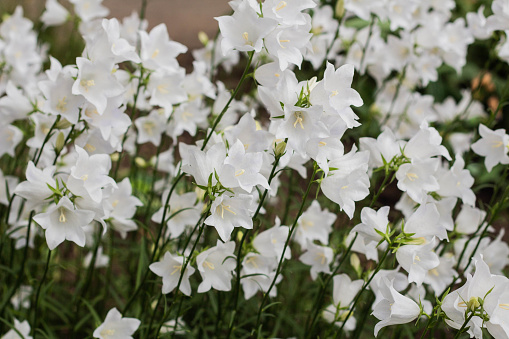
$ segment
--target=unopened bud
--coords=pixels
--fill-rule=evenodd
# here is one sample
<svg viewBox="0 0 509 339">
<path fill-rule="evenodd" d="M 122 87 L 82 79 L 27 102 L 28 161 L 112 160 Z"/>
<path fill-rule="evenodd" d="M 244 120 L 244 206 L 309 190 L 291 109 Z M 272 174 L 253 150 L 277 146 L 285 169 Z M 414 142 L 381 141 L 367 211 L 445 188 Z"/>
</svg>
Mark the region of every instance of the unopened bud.
<svg viewBox="0 0 509 339">
<path fill-rule="evenodd" d="M 71 124 L 67 119 L 62 119 L 56 124 L 56 128 L 59 129 L 66 129 L 72 126 L 72 122 Z"/>
<path fill-rule="evenodd" d="M 113 162 L 115 162 L 119 160 L 119 156 L 120 157 L 118 152 L 111 154 L 110 157 Z"/>
<path fill-rule="evenodd" d="M 238 231 L 237 234 L 237 240 L 240 242 L 242 240 L 244 233 L 242 231 Z"/>
<path fill-rule="evenodd" d="M 478 297 L 471 297 L 469 301 L 467 303 L 467 308 L 473 311 L 479 307 L 481 305 L 479 301 Z"/>
<path fill-rule="evenodd" d="M 198 187 L 196 187 L 195 190 L 196 196 L 197 194 L 197 198 L 199 201 L 203 201 L 206 193 L 206 191 Z"/>
<path fill-rule="evenodd" d="M 55 150 L 58 155 L 62 150 L 65 145 L 65 136 L 63 132 L 59 132 L 59 133 L 57 136 L 57 138 L 55 144 Z"/>
<path fill-rule="evenodd" d="M 343 17 L 345 11 L 344 4 L 344 0 L 339 0 L 336 2 L 335 13 L 335 17 L 339 19 Z"/>
<path fill-rule="evenodd" d="M 411 238 L 405 241 L 405 244 L 410 245 L 423 245 L 427 243 L 426 239 L 424 237 L 420 237 L 418 238 Z"/>
<path fill-rule="evenodd" d="M 283 142 L 278 143 L 275 148 L 275 156 L 278 157 L 279 157 L 283 156 L 286 150 L 286 142 L 282 141 Z"/>
<path fill-rule="evenodd" d="M 361 267 L 360 259 L 359 258 L 357 254 L 353 253 L 352 253 L 350 257 L 350 263 L 353 268 L 358 272 L 360 271 Z"/>
<path fill-rule="evenodd" d="M 147 166 L 147 162 L 145 161 L 146 160 L 140 157 L 136 157 L 135 160 L 135 162 L 138 167 L 142 167 L 143 168 Z"/>
<path fill-rule="evenodd" d="M 208 44 L 209 40 L 209 39 L 206 33 L 202 31 L 201 30 L 198 34 L 198 38 L 201 43 L 205 46 Z"/>
</svg>

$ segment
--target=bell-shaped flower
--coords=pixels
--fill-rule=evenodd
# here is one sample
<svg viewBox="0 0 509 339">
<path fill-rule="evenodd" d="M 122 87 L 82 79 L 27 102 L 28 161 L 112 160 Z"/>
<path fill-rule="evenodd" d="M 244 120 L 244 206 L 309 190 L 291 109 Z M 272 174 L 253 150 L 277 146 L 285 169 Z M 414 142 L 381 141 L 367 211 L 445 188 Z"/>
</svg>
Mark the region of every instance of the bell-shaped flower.
<svg viewBox="0 0 509 339">
<path fill-rule="evenodd" d="M 305 264 L 311 266 L 311 276 L 314 281 L 320 272 L 327 274 L 331 274 L 330 265 L 332 262 L 334 254 L 332 248 L 326 246 L 322 246 L 314 244 L 311 240 L 307 240 L 306 252 L 300 256 L 299 260 Z"/>
<path fill-rule="evenodd" d="M 456 261 L 452 253 L 449 252 L 439 257 L 440 262 L 438 266 L 428 271 L 427 275 L 424 279 L 424 283 L 430 285 L 436 295 L 440 295 L 449 285 L 453 280 L 457 273 L 454 268 Z"/>
<path fill-rule="evenodd" d="M 407 193 L 415 202 L 422 203 L 425 199 L 428 192 L 432 192 L 438 190 L 440 186 L 435 176 L 437 170 L 440 162 L 438 158 L 429 158 L 425 160 L 416 160 L 409 163 L 402 164 L 396 172 L 396 177 L 398 181 L 397 185 L 400 190 Z"/>
<path fill-rule="evenodd" d="M 239 51 L 251 51 L 260 52 L 263 46 L 263 39 L 279 24 L 276 20 L 262 17 L 249 5 L 248 1 L 242 1 L 231 16 L 223 16 L 214 18 L 218 21 L 221 34 L 224 38 L 221 42 L 222 55 L 226 55 L 230 50 L 235 49 Z"/>
<path fill-rule="evenodd" d="M 177 286 L 181 275 L 183 275 L 179 289 L 184 295 L 191 296 L 191 287 L 189 277 L 194 274 L 195 270 L 191 265 L 187 265 L 185 270 L 182 274 L 182 269 L 184 260 L 184 256 L 173 255 L 169 252 L 166 252 L 163 259 L 150 265 L 149 269 L 157 275 L 163 278 L 162 294 L 167 294 L 173 291 Z"/>
<path fill-rule="evenodd" d="M 167 134 L 171 136 L 175 140 L 186 131 L 192 136 L 195 136 L 198 126 L 201 126 L 207 120 L 207 116 L 211 113 L 207 108 L 202 107 L 200 100 L 195 100 L 190 102 L 186 102 L 179 105 L 173 112 L 167 128 Z"/>
<path fill-rule="evenodd" d="M 181 103 L 187 100 L 188 96 L 183 86 L 183 81 L 185 77 L 185 70 L 181 68 L 174 70 L 169 70 L 159 69 L 151 74 L 147 87 L 148 92 L 150 92 L 151 96 L 149 103 L 154 106 L 160 106 L 170 111 L 171 111 L 173 105 Z"/>
<path fill-rule="evenodd" d="M 446 323 L 456 329 L 460 329 L 464 324 L 467 314 L 467 310 L 473 311 L 479 308 L 481 300 L 483 305 L 484 315 L 490 320 L 486 321 L 475 314 L 465 326 L 469 327 L 468 333 L 477 338 L 482 338 L 482 327 L 487 327 L 491 334 L 496 335 L 490 330 L 497 330 L 500 324 L 507 324 L 507 317 L 501 322 L 500 315 L 507 312 L 508 299 L 509 295 L 505 292 L 509 286 L 508 278 L 501 276 L 491 274 L 489 266 L 482 259 L 482 257 L 477 257 L 475 265 L 476 270 L 474 275 L 467 274 L 467 281 L 463 286 L 456 290 L 451 292 L 445 297 L 441 308 L 447 315 Z M 493 326 L 491 323 L 492 315 L 495 315 Z"/>
<path fill-rule="evenodd" d="M 27 204 L 32 208 L 43 203 L 55 193 L 47 186 L 57 188 L 55 179 L 53 178 L 56 168 L 55 166 L 46 167 L 42 170 L 37 168 L 32 161 L 29 161 L 26 171 L 26 180 L 17 185 L 16 189 L 14 191 L 15 194 L 24 198 L 27 200 Z"/>
<path fill-rule="evenodd" d="M 138 132 L 137 143 L 142 144 L 147 142 L 151 142 L 154 146 L 159 146 L 161 141 L 162 135 L 166 130 L 167 126 L 166 121 L 166 117 L 157 110 L 154 110 L 149 113 L 149 115 L 138 118 L 134 123 L 137 128 Z"/>
<path fill-rule="evenodd" d="M 401 246 L 396 253 L 396 258 L 398 262 L 408 273 L 408 282 L 414 282 L 419 286 L 422 284 L 428 272 L 437 267 L 440 263 L 439 257 L 433 250 L 437 243 L 435 237 L 433 240 L 422 245 L 409 245 Z"/>
<path fill-rule="evenodd" d="M 347 64 L 340 67 L 336 70 L 332 64 L 327 63 L 323 81 L 319 82 L 315 88 L 311 91 L 310 100 L 313 104 L 323 105 L 325 110 L 333 114 L 339 114 L 349 129 L 360 124 L 355 120 L 359 118 L 355 114 L 349 115 L 342 114 L 343 110 L 350 107 L 352 105 L 356 107 L 362 106 L 363 101 L 358 92 L 351 88 L 354 73 L 354 69 L 353 65 Z"/>
<path fill-rule="evenodd" d="M 475 207 L 468 205 L 462 205 L 461 209 L 455 220 L 455 231 L 459 233 L 466 234 L 472 234 L 476 232 L 484 220 L 487 213 Z"/>
<path fill-rule="evenodd" d="M 326 127 L 320 119 L 322 115 L 322 109 L 318 106 L 313 106 L 309 108 L 303 108 L 294 106 L 286 107 L 285 105 L 285 118 L 279 126 L 275 136 L 280 139 L 288 138 L 288 145 L 302 156 L 304 156 L 306 152 L 306 144 L 311 138 L 322 137 L 327 137 L 326 131 Z"/>
<path fill-rule="evenodd" d="M 276 216 L 275 224 L 274 226 L 260 233 L 254 238 L 253 243 L 254 248 L 260 253 L 264 256 L 278 259 L 281 258 L 289 232 L 289 226 L 280 226 L 280 219 Z M 285 259 L 291 259 L 291 251 L 286 249 L 284 256 Z"/>
<path fill-rule="evenodd" d="M 277 264 L 277 259 L 251 252 L 245 256 L 242 263 L 241 278 L 241 282 L 246 301 L 256 294 L 256 292 L 260 290 L 266 293 L 275 277 L 275 268 Z M 278 294 L 275 287 L 270 292 L 270 297 L 274 297 Z M 282 279 L 282 275 L 279 275 L 276 282 L 279 283 Z"/>
<path fill-rule="evenodd" d="M 208 291 L 212 288 L 221 291 L 227 291 L 231 290 L 232 271 L 236 268 L 236 261 L 234 253 L 235 247 L 235 242 L 231 241 L 223 243 L 218 239 L 217 245 L 199 254 L 196 258 L 196 264 L 203 280 L 198 287 L 198 293 L 203 293 Z"/>
<path fill-rule="evenodd" d="M 442 138 L 436 129 L 428 126 L 428 124 L 425 120 L 421 125 L 419 130 L 408 142 L 404 147 L 403 154 L 407 157 L 412 160 L 418 159 L 425 160 L 431 157 L 440 155 L 451 161 L 449 153 L 445 147 L 441 144 Z"/>
<path fill-rule="evenodd" d="M 5 126 L 16 120 L 25 119 L 29 113 L 33 110 L 33 107 L 29 100 L 22 90 L 18 89 L 13 82 L 9 80 L 5 88 L 5 95 L 0 98 L 0 117 L 2 122 L 1 125 Z"/>
<path fill-rule="evenodd" d="M 207 225 L 215 227 L 221 239 L 225 242 L 229 240 L 234 227 L 243 227 L 247 229 L 253 229 L 253 222 L 251 216 L 254 211 L 253 201 L 253 197 L 250 195 L 241 194 L 231 197 L 225 194 L 215 198 L 215 199 L 212 203 L 210 211 L 211 213 L 204 222 Z"/>
<path fill-rule="evenodd" d="M 163 69 L 161 70 L 175 71 L 180 67 L 176 59 L 179 54 L 187 52 L 187 47 L 186 47 L 180 43 L 170 40 L 168 33 L 167 26 L 163 23 L 154 27 L 148 34 L 143 31 L 139 32 L 141 44 L 141 57 L 143 66 L 149 69 L 154 70 Z"/>
<path fill-rule="evenodd" d="M 313 138 L 309 139 L 306 145 L 306 154 L 316 161 L 317 165 L 323 170 L 326 175 L 328 174 L 329 170 L 328 160 L 336 158 L 339 156 L 344 154 L 344 147 L 339 137 L 327 137 L 325 138 Z"/>
<path fill-rule="evenodd" d="M 474 183 L 474 179 L 468 170 L 464 169 L 465 163 L 462 157 L 457 153 L 455 163 L 448 172 L 445 173 L 440 176 L 438 181 L 440 188 L 436 192 L 442 196 L 454 196 L 462 199 L 464 203 L 474 207 L 476 198 L 471 188 Z"/>
<path fill-rule="evenodd" d="M 112 74 L 113 64 L 107 60 L 96 60 L 94 62 L 84 58 L 77 58 L 76 62 L 78 69 L 78 76 L 72 87 L 72 94 L 78 95 L 80 94 L 96 107 L 99 114 L 102 114 L 106 108 L 107 104 L 107 99 L 113 97 L 120 95 L 124 90 L 123 86 L 120 83 Z"/>
<path fill-rule="evenodd" d="M 136 52 L 135 47 L 126 40 L 120 37 L 120 25 L 117 19 L 114 18 L 110 19 L 103 19 L 101 27 L 97 34 L 93 36 L 93 39 L 89 39 L 85 36 L 87 41 L 86 52 L 87 57 L 91 60 L 94 61 L 101 59 L 109 58 L 115 63 L 120 63 L 126 61 L 130 61 L 136 63 L 140 63 L 140 58 Z"/>
<path fill-rule="evenodd" d="M 133 335 L 141 324 L 141 321 L 135 318 L 124 318 L 120 312 L 116 308 L 112 308 L 106 316 L 105 320 L 93 333 L 93 338 L 106 339 L 133 339 Z"/>
<path fill-rule="evenodd" d="M 75 147 L 78 157 L 75 166 L 71 167 L 71 176 L 75 179 L 79 179 L 83 182 L 83 186 L 95 202 L 100 202 L 102 199 L 102 188 L 110 185 L 115 188 L 117 188 L 117 184 L 108 174 L 111 168 L 111 158 L 105 154 L 96 154 L 89 156 L 85 150 L 78 146 Z"/>
<path fill-rule="evenodd" d="M 27 320 L 25 320 L 21 322 L 14 318 L 14 327 L 2 336 L 2 339 L 30 339 L 34 338 L 30 335 L 31 330 L 30 326 Z"/>
<path fill-rule="evenodd" d="M 312 36 L 310 32 L 310 24 L 307 25 L 303 25 L 287 27 L 279 27 L 272 31 L 265 39 L 265 45 L 269 54 L 275 57 L 279 61 L 280 71 L 284 70 L 291 64 L 293 64 L 300 68 L 303 60 L 303 52 L 309 44 L 309 41 Z"/>
<path fill-rule="evenodd" d="M 57 0 L 46 0 L 45 9 L 40 18 L 44 25 L 49 27 L 52 26 L 58 26 L 66 22 L 70 15 L 66 8 L 60 4 Z"/>
<path fill-rule="evenodd" d="M 316 200 L 313 201 L 306 211 L 299 217 L 293 239 L 299 243 L 302 249 L 307 249 L 307 240 L 313 241 L 317 240 L 326 246 L 329 242 L 329 235 L 332 231 L 332 227 L 337 218 L 336 214 L 329 212 L 329 209 L 321 209 L 319 202 Z"/>
<path fill-rule="evenodd" d="M 387 278 L 383 278 L 382 282 L 379 286 L 379 291 L 383 298 L 381 301 L 376 304 L 372 314 L 381 321 L 375 325 L 374 334 L 376 337 L 379 331 L 384 327 L 392 325 L 406 324 L 416 319 L 420 313 L 420 306 L 411 299 L 401 294 L 394 289 L 393 280 L 389 281 Z"/>
<path fill-rule="evenodd" d="M 169 210 L 166 214 L 167 222 L 167 237 L 173 239 L 177 238 L 185 231 L 187 227 L 194 226 L 200 218 L 200 210 L 204 207 L 202 203 L 196 203 L 197 197 L 195 192 L 189 192 L 182 194 L 173 193 L 169 201 Z M 163 193 L 161 199 L 163 206 L 153 215 L 151 220 L 156 223 L 161 223 L 162 221 L 164 205 L 166 202 L 170 189 L 166 189 Z"/>
<path fill-rule="evenodd" d="M 416 238 L 422 237 L 430 239 L 434 236 L 438 237 L 441 240 L 448 239 L 446 228 L 439 223 L 440 215 L 435 204 L 429 203 L 420 205 L 418 209 L 405 221 L 404 230 L 407 233 L 414 233 L 413 237 Z"/>
<path fill-rule="evenodd" d="M 136 230 L 138 228 L 135 222 L 131 218 L 136 214 L 136 208 L 144 204 L 139 199 L 132 195 L 132 187 L 128 177 L 125 177 L 118 185 L 118 189 L 114 189 L 112 193 L 104 200 L 103 204 L 108 205 L 108 213 L 113 229 L 120 233 L 121 236 L 124 240 L 127 232 Z"/>
<path fill-rule="evenodd" d="M 55 115 L 59 115 L 61 116 L 73 124 L 77 124 L 82 105 L 86 102 L 84 97 L 80 95 L 74 95 L 72 92 L 72 88 L 74 81 L 70 73 L 60 72 L 56 80 L 54 81 L 43 81 L 39 82 L 39 87 L 46 98 L 42 108 L 44 112 Z"/>
<path fill-rule="evenodd" d="M 15 149 L 20 142 L 22 141 L 23 137 L 23 132 L 18 128 L 13 125 L 3 125 L 5 126 L 0 125 L 0 157 L 6 154 L 10 155 L 11 157 L 15 157 Z"/>
<path fill-rule="evenodd" d="M 197 185 L 206 186 L 208 185 L 209 178 L 212 174 L 212 186 L 217 183 L 214 172 L 219 173 L 226 157 L 226 146 L 221 142 L 215 144 L 206 151 L 202 151 L 196 146 L 179 143 L 179 152 L 182 159 L 182 171 L 193 176 Z"/>
<path fill-rule="evenodd" d="M 369 154 L 367 151 L 357 152 L 355 145 L 349 153 L 329 162 L 329 167 L 336 168 L 336 170 L 330 171 L 328 176 L 323 179 L 320 186 L 325 196 L 340 206 L 351 219 L 355 210 L 355 201 L 359 201 L 365 198 L 369 193 L 369 178 L 367 174 Z"/>
<path fill-rule="evenodd" d="M 273 134 L 260 128 L 260 124 L 248 113 L 245 113 L 240 119 L 238 123 L 230 129 L 225 130 L 225 135 L 230 145 L 237 141 L 235 140 L 240 140 L 244 146 L 245 152 L 262 152 L 270 149 L 271 144 L 275 138 Z"/>
<path fill-rule="evenodd" d="M 308 14 L 303 12 L 304 10 L 314 8 L 316 7 L 316 3 L 311 0 L 294 0 L 290 1 L 272 0 L 268 0 L 263 3 L 262 8 L 264 17 L 271 18 L 277 20 L 279 24 L 286 26 L 293 25 L 304 25 L 309 19 Z"/>
<path fill-rule="evenodd" d="M 243 143 L 238 139 L 230 148 L 228 151 L 228 155 L 225 159 L 219 175 L 219 179 L 222 185 L 229 188 L 234 188 L 239 187 L 251 194 L 253 187 L 260 185 L 266 189 L 270 189 L 267 179 L 261 174 L 259 173 L 263 164 L 262 153 L 260 152 L 252 153 L 246 153 Z"/>
<path fill-rule="evenodd" d="M 481 123 L 479 126 L 479 133 L 482 138 L 475 142 L 471 147 L 474 152 L 479 155 L 485 157 L 485 165 L 489 173 L 494 166 L 500 163 L 505 164 L 509 164 L 509 157 L 508 153 L 509 145 L 509 135 L 507 135 L 505 129 L 500 129 L 493 131 Z"/>
<path fill-rule="evenodd" d="M 65 240 L 69 240 L 75 242 L 78 246 L 84 247 L 86 239 L 83 227 L 86 226 L 94 219 L 95 213 L 91 211 L 75 209 L 74 204 L 66 197 L 62 197 L 57 205 L 51 205 L 47 212 L 38 214 L 33 217 L 33 220 L 39 224 L 42 228 L 46 230 L 45 235 L 48 246 L 51 251 Z"/>
<path fill-rule="evenodd" d="M 384 234 L 387 232 L 387 227 L 389 223 L 388 216 L 390 210 L 390 206 L 385 206 L 376 211 L 368 207 L 364 207 L 361 212 L 361 219 L 362 223 L 359 224 L 354 227 L 351 232 L 356 232 L 362 235 L 365 245 L 372 242 L 377 243 L 382 240 L 382 236 L 374 230 L 377 230 Z"/>
</svg>

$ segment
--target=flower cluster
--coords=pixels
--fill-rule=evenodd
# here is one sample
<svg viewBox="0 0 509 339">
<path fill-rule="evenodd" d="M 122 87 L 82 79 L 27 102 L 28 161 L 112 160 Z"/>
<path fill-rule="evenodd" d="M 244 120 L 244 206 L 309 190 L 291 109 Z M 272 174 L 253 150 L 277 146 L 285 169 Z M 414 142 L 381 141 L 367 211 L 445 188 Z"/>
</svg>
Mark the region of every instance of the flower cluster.
<svg viewBox="0 0 509 339">
<path fill-rule="evenodd" d="M 487 333 L 497 338 L 509 337 L 509 286 L 506 269 L 509 259 L 503 221 L 509 202 L 509 136 L 501 126 L 507 122 L 503 112 L 509 98 L 504 84 L 509 58 L 509 1 L 491 0 L 488 7 L 451 0 L 333 0 L 230 0 L 231 15 L 216 17 L 219 31 L 213 40 L 199 33 L 203 48 L 192 51 L 192 66 L 180 62 L 188 47 L 171 39 L 165 23 L 149 29 L 144 15 L 148 1 L 142 1 L 142 11 L 120 20 L 107 18 L 109 11 L 100 0 L 47 0 L 38 25 L 26 18 L 20 5 L 0 22 L 0 284 L 0 333 L 6 338 L 45 336 L 91 336 L 98 338 L 158 337 L 163 334 L 224 337 L 255 336 L 342 337 L 346 332 L 354 336 L 424 335 L 452 329 L 480 339 Z M 80 41 L 63 59 L 50 54 L 48 35 L 72 25 L 71 37 Z M 235 74 L 241 75 L 236 85 L 231 85 Z M 488 50 L 490 57 L 475 58 Z"/>
</svg>

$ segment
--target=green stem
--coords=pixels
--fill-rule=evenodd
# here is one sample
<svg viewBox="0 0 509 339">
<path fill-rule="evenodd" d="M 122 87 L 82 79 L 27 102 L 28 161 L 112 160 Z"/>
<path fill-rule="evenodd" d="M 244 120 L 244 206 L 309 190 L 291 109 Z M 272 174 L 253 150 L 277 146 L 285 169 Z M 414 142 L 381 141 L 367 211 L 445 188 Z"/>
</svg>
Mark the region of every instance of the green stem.
<svg viewBox="0 0 509 339">
<path fill-rule="evenodd" d="M 43 276 L 40 282 L 36 293 L 34 305 L 34 316 L 32 330 L 32 335 L 33 337 L 37 328 L 37 324 L 39 319 L 38 312 L 38 306 L 40 294 L 42 286 L 44 283 L 49 267 L 52 251 L 53 250 L 48 250 L 48 252 L 45 269 L 43 275 Z"/>
<path fill-rule="evenodd" d="M 318 169 L 318 167 L 315 162 L 313 172 L 311 176 L 306 190 L 304 195 L 297 215 L 290 229 L 286 240 L 283 249 L 274 277 L 268 289 L 265 293 L 261 303 L 258 311 L 256 325 L 255 330 L 257 334 L 260 329 L 261 318 L 263 311 L 264 306 L 267 300 L 272 289 L 275 285 L 278 277 L 281 272 L 286 250 L 288 246 L 299 219 L 303 212 L 303 209 L 311 188 L 313 182 Z"/>
<path fill-rule="evenodd" d="M 365 290 L 366 290 L 370 283 L 379 271 L 381 268 L 387 256 L 391 249 L 391 248 L 389 245 L 384 253 L 377 266 L 375 270 L 368 280 L 363 286 L 355 298 L 352 305 L 347 314 L 347 315 L 343 321 L 342 325 L 336 334 L 335 338 L 341 338 L 342 336 L 344 327 L 347 322 L 349 318 L 353 313 L 356 306 L 360 299 L 360 298 Z"/>
<path fill-rule="evenodd" d="M 456 339 L 460 337 L 460 336 L 464 331 L 464 330 L 469 322 L 475 314 L 476 313 L 472 311 L 468 317 L 465 320 L 462 326 L 458 331 L 454 337 L 454 339 Z"/>
<path fill-rule="evenodd" d="M 25 265 L 28 254 L 29 243 L 31 228 L 32 219 L 34 215 L 35 211 L 31 211 L 28 222 L 26 240 L 26 244 L 23 252 L 23 256 L 20 269 L 18 272 L 17 279 L 15 284 L 10 291 L 4 300 L 0 309 L 0 317 L 3 317 L 3 312 L 6 306 L 14 294 L 21 283 L 23 278 Z"/>
<path fill-rule="evenodd" d="M 241 78 L 234 91 L 230 98 L 220 113 L 216 118 L 210 131 L 207 135 L 203 144 L 201 148 L 202 152 L 204 150 L 209 140 L 213 134 L 217 126 L 228 109 L 230 104 L 237 95 L 243 83 L 246 78 L 250 68 L 254 55 L 254 51 L 248 53 L 249 58 Z"/>
<path fill-rule="evenodd" d="M 234 299 L 232 315 L 233 318 L 231 319 L 228 331 L 227 338 L 231 336 L 235 322 L 237 311 L 239 295 L 240 295 L 240 284 L 241 276 L 240 278 L 241 263 L 242 251 L 243 245 L 248 235 L 250 230 L 248 228 L 244 233 L 240 242 L 237 254 L 237 260 L 236 273 L 234 293 Z M 256 219 L 262 207 L 268 192 L 268 189 L 265 189 L 257 208 L 252 218 L 254 220 Z M 276 156 L 268 181 L 269 187 L 274 177 L 276 169 L 278 165 L 281 156 Z"/>
</svg>

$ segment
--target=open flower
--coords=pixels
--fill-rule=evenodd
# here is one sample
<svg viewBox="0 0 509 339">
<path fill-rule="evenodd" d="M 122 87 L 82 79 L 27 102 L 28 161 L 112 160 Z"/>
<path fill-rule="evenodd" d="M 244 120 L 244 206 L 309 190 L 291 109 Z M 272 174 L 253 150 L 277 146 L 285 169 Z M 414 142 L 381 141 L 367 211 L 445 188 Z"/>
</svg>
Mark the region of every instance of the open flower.
<svg viewBox="0 0 509 339">
<path fill-rule="evenodd" d="M 133 339 L 132 335 L 136 332 L 142 321 L 134 318 L 123 318 L 120 312 L 116 308 L 112 308 L 108 313 L 105 320 L 93 333 L 93 338 L 108 339 Z"/>
<path fill-rule="evenodd" d="M 66 197 L 62 197 L 57 205 L 52 205 L 47 212 L 35 215 L 33 220 L 39 224 L 42 228 L 46 230 L 45 234 L 47 243 L 50 250 L 55 248 L 65 240 L 69 240 L 74 242 L 78 245 L 82 247 L 85 245 L 86 239 L 83 227 L 86 226 L 94 219 L 95 213 L 87 210 L 76 210 L 72 202 Z"/>
</svg>

